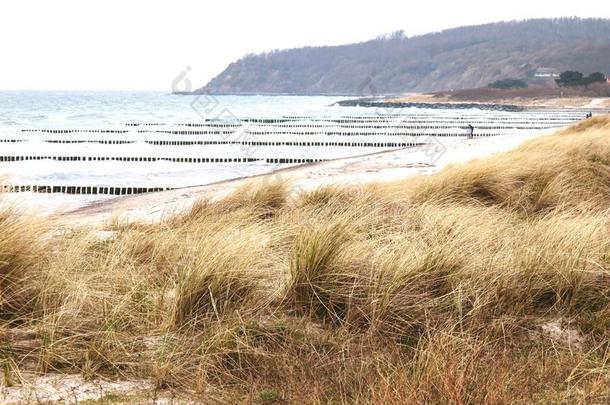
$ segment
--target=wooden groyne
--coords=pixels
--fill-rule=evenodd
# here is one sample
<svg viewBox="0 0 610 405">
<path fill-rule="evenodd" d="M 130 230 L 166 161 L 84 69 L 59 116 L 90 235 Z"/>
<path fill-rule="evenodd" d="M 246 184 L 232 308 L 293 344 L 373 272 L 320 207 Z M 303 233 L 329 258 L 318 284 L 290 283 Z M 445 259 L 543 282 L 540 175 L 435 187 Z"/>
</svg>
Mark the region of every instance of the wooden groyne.
<svg viewBox="0 0 610 405">
<path fill-rule="evenodd" d="M 337 116 L 288 115 L 276 117 L 247 117 L 226 119 L 195 117 L 193 122 L 131 122 L 108 128 L 29 128 L 0 132 L 0 161 L 20 170 L 9 163 L 27 161 L 85 162 L 131 162 L 139 166 L 124 165 L 127 172 L 136 166 L 139 174 L 141 169 L 163 167 L 158 162 L 182 163 L 196 165 L 291 165 L 312 163 L 398 148 L 421 147 L 442 148 L 443 139 L 466 138 L 466 126 L 473 125 L 475 138 L 500 136 L 522 131 L 537 131 L 564 126 L 584 118 L 585 113 L 568 111 L 514 112 L 499 108 L 477 113 L 464 110 L 434 113 L 417 111 L 386 110 L 381 114 L 353 114 Z M 137 187 L 131 184 L 100 185 L 96 184 L 65 185 L 49 184 L 0 184 L 0 193 L 55 193 L 93 195 L 127 195 L 173 190 L 171 179 L 168 187 Z M 89 167 L 98 169 L 104 165 L 65 164 L 66 171 Z M 196 166 L 186 166 L 173 170 L 191 172 Z M 44 171 L 45 163 L 33 165 Z M 143 163 L 158 163 L 146 167 Z"/>
<path fill-rule="evenodd" d="M 314 158 L 267 158 L 237 157 L 219 157 L 215 158 L 189 157 L 167 157 L 133 156 L 32 156 L 17 155 L 13 156 L 6 156 L 0 155 L 0 162 L 11 162 L 37 160 L 72 161 L 107 161 L 130 162 L 155 162 L 164 161 L 180 163 L 251 163 L 255 162 L 273 164 L 302 164 L 326 161 L 330 159 Z"/>
<path fill-rule="evenodd" d="M 76 144 L 91 143 L 107 145 L 122 145 L 131 144 L 139 142 L 159 146 L 185 146 L 226 145 L 263 146 L 317 147 L 358 147 L 381 148 L 391 148 L 420 146 L 424 144 L 423 142 L 409 142 L 397 140 L 393 142 L 358 142 L 346 140 L 342 142 L 336 141 L 267 141 L 264 140 L 248 141 L 218 139 L 214 140 L 163 140 L 139 139 L 135 138 L 127 139 L 82 139 L 60 138 L 50 138 L 44 137 L 39 139 L 33 138 L 20 138 L 0 139 L 0 143 L 15 143 L 26 142 L 36 140 L 43 142 L 57 144 Z"/>
<path fill-rule="evenodd" d="M 0 187 L 0 193 L 24 193 L 28 192 L 35 193 L 57 193 L 70 194 L 93 195 L 101 194 L 110 195 L 127 195 L 166 191 L 175 189 L 174 188 L 164 187 L 145 187 L 105 186 L 69 185 L 28 185 L 2 184 Z"/>
</svg>

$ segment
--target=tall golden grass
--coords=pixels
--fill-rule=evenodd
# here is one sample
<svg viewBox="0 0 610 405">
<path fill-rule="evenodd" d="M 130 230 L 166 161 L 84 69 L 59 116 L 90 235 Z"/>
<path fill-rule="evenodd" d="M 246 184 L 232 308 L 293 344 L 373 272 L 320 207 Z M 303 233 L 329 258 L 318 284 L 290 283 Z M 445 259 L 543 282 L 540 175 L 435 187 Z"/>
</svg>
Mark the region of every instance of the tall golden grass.
<svg viewBox="0 0 610 405">
<path fill-rule="evenodd" d="M 83 374 L 88 377 L 151 379 L 155 387 L 208 402 L 295 403 L 605 403 L 610 399 L 610 118 L 591 119 L 554 135 L 535 139 L 508 153 L 447 168 L 437 175 L 363 186 L 357 193 L 333 186 L 291 197 L 288 185 L 273 181 L 262 188 L 247 186 L 221 201 L 200 201 L 189 211 L 155 224 L 108 224 L 102 237 L 97 229 L 77 228 L 57 233 L 51 221 L 27 219 L 6 208 L 0 215 L 0 352 L 5 384 L 19 384 L 20 370 Z M 546 333 L 549 324 L 561 325 L 556 333 Z"/>
</svg>

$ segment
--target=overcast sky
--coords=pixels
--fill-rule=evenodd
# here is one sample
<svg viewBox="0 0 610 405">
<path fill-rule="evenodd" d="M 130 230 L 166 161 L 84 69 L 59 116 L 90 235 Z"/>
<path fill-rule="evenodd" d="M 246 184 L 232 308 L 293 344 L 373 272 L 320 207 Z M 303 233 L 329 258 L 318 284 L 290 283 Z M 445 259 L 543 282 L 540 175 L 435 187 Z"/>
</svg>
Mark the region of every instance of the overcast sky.
<svg viewBox="0 0 610 405">
<path fill-rule="evenodd" d="M 571 16 L 610 18 L 610 7 L 606 1 L 573 2 L 537 0 L 513 0 L 500 4 L 492 1 L 418 1 L 354 0 L 348 1 L 312 0 L 296 2 L 282 1 L 201 1 L 75 0 L 7 0 L 0 3 L 0 89 L 55 89 L 170 90 L 172 80 L 187 67 L 191 68 L 189 75 L 194 87 L 199 87 L 221 71 L 230 63 L 247 53 L 309 45 L 328 45 L 358 42 L 401 29 L 409 36 L 458 26 L 525 18 Z"/>
</svg>

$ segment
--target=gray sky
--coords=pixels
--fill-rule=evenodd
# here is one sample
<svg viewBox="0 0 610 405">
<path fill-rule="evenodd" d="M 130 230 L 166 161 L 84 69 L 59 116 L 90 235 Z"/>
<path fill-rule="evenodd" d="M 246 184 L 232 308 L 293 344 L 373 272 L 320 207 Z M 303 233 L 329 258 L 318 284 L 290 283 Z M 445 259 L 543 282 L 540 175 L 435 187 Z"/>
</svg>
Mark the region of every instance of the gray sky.
<svg viewBox="0 0 610 405">
<path fill-rule="evenodd" d="M 203 1 L 77 0 L 9 0 L 0 2 L 0 37 L 2 41 L 2 58 L 0 62 L 0 89 L 56 89 L 169 90 L 173 79 L 187 67 L 191 67 L 189 77 L 195 87 L 199 87 L 221 71 L 231 62 L 247 53 L 309 45 L 329 45 L 363 41 L 382 34 L 402 29 L 410 36 L 463 25 L 528 18 L 569 16 L 610 18 L 610 7 L 606 1 L 579 2 L 516 0 L 499 4 L 491 1 L 445 1 L 431 0 L 418 2 L 375 0 L 330 1 L 312 0 L 299 2 L 277 1 Z"/>
</svg>

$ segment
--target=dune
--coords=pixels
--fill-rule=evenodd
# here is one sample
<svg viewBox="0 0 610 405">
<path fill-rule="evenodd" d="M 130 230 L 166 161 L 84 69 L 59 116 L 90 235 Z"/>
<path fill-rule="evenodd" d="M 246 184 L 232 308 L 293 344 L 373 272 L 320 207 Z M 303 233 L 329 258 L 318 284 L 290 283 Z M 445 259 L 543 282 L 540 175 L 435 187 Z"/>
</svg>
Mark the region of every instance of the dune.
<svg viewBox="0 0 610 405">
<path fill-rule="evenodd" d="M 170 396 L 179 401 L 277 403 L 365 402 L 380 403 L 519 403 L 606 402 L 610 399 L 610 372 L 607 347 L 610 342 L 610 117 L 600 115 L 553 134 L 515 143 L 512 150 L 469 155 L 467 162 L 439 163 L 437 174 L 358 183 L 357 187 L 331 182 L 296 188 L 287 176 L 267 178 L 266 182 L 238 182 L 219 194 L 195 192 L 191 205 L 148 221 L 120 218 L 92 223 L 15 214 L 14 208 L 3 208 L 0 219 L 0 353 L 5 386 L 11 386 L 11 398 L 19 398 L 18 387 L 29 385 L 31 375 L 80 375 L 94 381 L 140 382 L 137 389 L 111 394 L 114 402 L 129 403 Z M 95 209 L 112 213 L 113 203 Z M 390 160 L 407 152 L 393 151 Z"/>
</svg>

